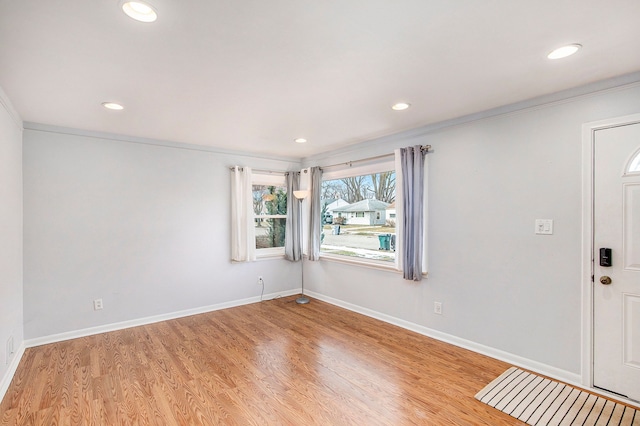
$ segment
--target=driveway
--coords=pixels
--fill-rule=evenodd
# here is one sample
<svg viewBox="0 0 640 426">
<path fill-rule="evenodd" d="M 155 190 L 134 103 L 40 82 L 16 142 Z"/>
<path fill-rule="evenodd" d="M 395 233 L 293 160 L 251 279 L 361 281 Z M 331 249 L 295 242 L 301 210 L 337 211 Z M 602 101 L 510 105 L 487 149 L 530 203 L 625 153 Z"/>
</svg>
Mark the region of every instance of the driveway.
<svg viewBox="0 0 640 426">
<path fill-rule="evenodd" d="M 342 233 L 339 235 L 334 235 L 329 231 L 325 230 L 325 236 L 320 250 L 328 253 L 335 252 L 352 252 L 357 257 L 381 260 L 393 261 L 395 258 L 395 251 L 379 250 L 379 239 L 377 235 L 362 235 Z"/>
</svg>

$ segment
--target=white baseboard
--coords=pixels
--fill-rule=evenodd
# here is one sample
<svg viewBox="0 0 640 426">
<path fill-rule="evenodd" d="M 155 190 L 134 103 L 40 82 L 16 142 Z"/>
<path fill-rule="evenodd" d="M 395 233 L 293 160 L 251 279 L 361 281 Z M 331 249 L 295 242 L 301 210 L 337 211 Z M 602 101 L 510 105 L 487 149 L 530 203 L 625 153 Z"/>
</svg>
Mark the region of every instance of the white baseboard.
<svg viewBox="0 0 640 426">
<path fill-rule="evenodd" d="M 93 327 L 26 340 L 24 344 L 26 348 L 68 340 L 113 331 L 174 319 L 240 306 L 260 302 L 262 297 L 254 297 L 211 305 L 185 310 L 164 314 Z M 295 289 L 263 295 L 261 300 L 267 300 L 279 297 L 294 295 L 300 293 L 300 289 Z"/>
<path fill-rule="evenodd" d="M 584 385 L 581 375 L 500 350 L 438 331 L 385 314 L 311 291 L 305 290 L 306 294 L 312 297 L 343 308 L 413 331 L 431 338 L 482 354 L 560 381 L 605 397 L 619 401 L 632 406 L 640 408 L 640 403 L 600 389 Z"/>
<path fill-rule="evenodd" d="M 522 357 L 500 350 L 458 337 L 388 315 L 366 308 L 310 291 L 305 291 L 308 295 L 331 304 L 380 320 L 418 333 L 437 340 L 470 350 L 544 375 L 568 383 L 575 384 L 581 382 L 581 376 L 577 374 Z"/>
<path fill-rule="evenodd" d="M 268 300 L 280 297 L 295 295 L 300 293 L 300 289 L 294 289 L 275 293 L 227 302 L 159 315 L 83 329 L 36 338 L 23 341 L 16 352 L 5 375 L 0 380 L 0 402 L 4 398 L 26 349 L 42 345 L 113 331 L 179 318 L 249 304 L 260 302 L 262 300 Z"/>
<path fill-rule="evenodd" d="M 482 354 L 546 376 L 595 393 L 610 398 L 618 400 L 633 406 L 640 407 L 637 401 L 629 400 L 598 389 L 584 386 L 580 375 L 516 355 L 432 329 L 337 299 L 307 290 L 306 294 L 319 300 L 413 331 L 431 338 Z M 249 304 L 281 297 L 295 295 L 300 293 L 299 288 L 265 295 L 261 298 L 255 297 L 154 316 L 89 328 L 32 339 L 22 342 L 13 358 L 8 370 L 0 382 L 0 402 L 5 395 L 14 376 L 26 348 L 92 335 L 194 315 Z"/>
<path fill-rule="evenodd" d="M 8 369 L 5 374 L 0 381 L 0 401 L 2 401 L 6 393 L 17 370 L 19 364 L 24 354 L 26 348 L 23 341 L 19 346 L 16 352 L 14 353 Z"/>
</svg>

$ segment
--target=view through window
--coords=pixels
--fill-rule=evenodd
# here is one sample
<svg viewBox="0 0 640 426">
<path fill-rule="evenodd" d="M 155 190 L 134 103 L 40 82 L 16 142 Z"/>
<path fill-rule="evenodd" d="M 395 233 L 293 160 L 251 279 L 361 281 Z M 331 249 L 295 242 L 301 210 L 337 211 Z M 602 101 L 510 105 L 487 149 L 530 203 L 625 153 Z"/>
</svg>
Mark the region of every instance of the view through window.
<svg viewBox="0 0 640 426">
<path fill-rule="evenodd" d="M 253 184 L 253 208 L 255 216 L 255 229 L 256 249 L 268 249 L 284 247 L 287 207 L 287 194 L 285 185 L 265 185 Z"/>
<path fill-rule="evenodd" d="M 395 244 L 396 240 L 395 227 L 396 222 L 395 197 L 395 170 L 323 181 L 321 197 L 322 205 L 322 224 L 323 222 L 321 252 L 326 254 L 346 256 L 364 259 L 393 262 L 395 258 Z"/>
</svg>

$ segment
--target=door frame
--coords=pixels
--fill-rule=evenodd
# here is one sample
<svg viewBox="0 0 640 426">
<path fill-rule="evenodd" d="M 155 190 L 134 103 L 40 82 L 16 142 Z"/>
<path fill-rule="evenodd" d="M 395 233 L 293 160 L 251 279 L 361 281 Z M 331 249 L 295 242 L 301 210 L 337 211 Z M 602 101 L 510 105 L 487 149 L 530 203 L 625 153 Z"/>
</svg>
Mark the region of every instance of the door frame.
<svg viewBox="0 0 640 426">
<path fill-rule="evenodd" d="M 594 261 L 593 257 L 594 249 L 594 193 L 595 131 L 631 124 L 640 123 L 640 113 L 585 123 L 582 127 L 582 250 L 581 258 L 582 262 L 581 296 L 582 300 L 582 333 L 581 337 L 582 345 L 581 368 L 582 385 L 602 394 L 611 396 L 619 400 L 625 400 L 618 395 L 610 393 L 601 389 L 594 389 L 593 380 L 594 339 L 593 334 L 594 312 Z M 637 405 L 635 401 L 626 400 L 626 402 Z"/>
</svg>

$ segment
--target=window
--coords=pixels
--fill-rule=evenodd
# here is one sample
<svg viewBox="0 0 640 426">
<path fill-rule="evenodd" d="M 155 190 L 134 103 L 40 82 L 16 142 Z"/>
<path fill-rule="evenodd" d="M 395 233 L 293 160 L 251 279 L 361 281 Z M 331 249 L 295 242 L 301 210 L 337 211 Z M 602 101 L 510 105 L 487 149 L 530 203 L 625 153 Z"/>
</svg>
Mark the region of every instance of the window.
<svg viewBox="0 0 640 426">
<path fill-rule="evenodd" d="M 335 173 L 325 172 L 322 187 L 321 199 L 323 217 L 332 217 L 332 222 L 323 224 L 321 254 L 330 257 L 342 257 L 357 261 L 388 264 L 395 262 L 395 220 L 390 220 L 386 210 L 395 200 L 395 173 L 393 161 L 367 167 L 363 170 L 346 170 Z M 361 174 L 352 174 L 359 171 Z"/>
<path fill-rule="evenodd" d="M 287 193 L 283 176 L 260 175 L 254 174 L 252 187 L 253 193 L 253 205 L 255 228 L 255 243 L 258 257 L 268 255 L 279 254 L 284 253 L 285 234 L 287 209 Z"/>
<path fill-rule="evenodd" d="M 626 172 L 626 174 L 635 174 L 640 173 L 640 152 L 636 154 L 635 154 L 628 166 Z"/>
</svg>

